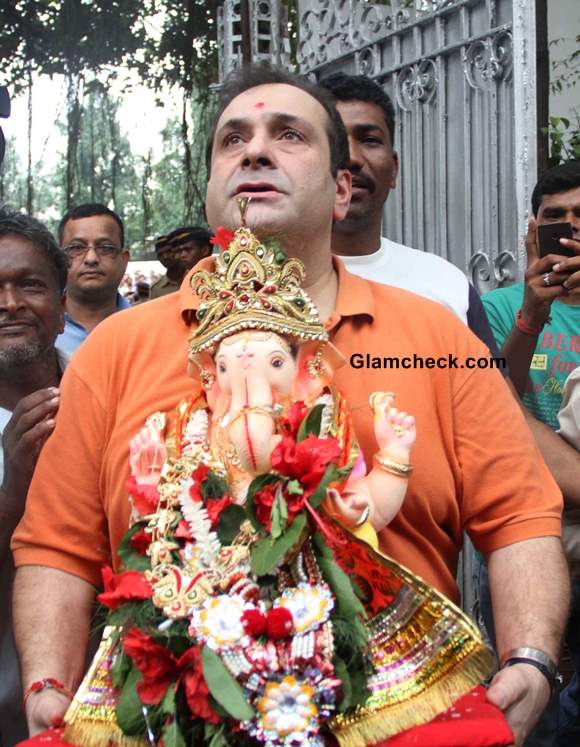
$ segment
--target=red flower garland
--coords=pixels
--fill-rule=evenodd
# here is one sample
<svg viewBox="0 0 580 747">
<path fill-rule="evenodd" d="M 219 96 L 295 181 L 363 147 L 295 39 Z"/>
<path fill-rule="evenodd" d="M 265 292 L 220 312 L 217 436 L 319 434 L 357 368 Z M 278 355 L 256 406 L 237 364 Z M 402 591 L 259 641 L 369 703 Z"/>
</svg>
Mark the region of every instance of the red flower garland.
<svg viewBox="0 0 580 747">
<path fill-rule="evenodd" d="M 97 600 L 111 610 L 115 610 L 121 605 L 129 602 L 140 601 L 151 598 L 153 590 L 143 573 L 135 571 L 128 571 L 118 574 L 114 574 L 113 570 L 108 566 L 102 568 L 102 575 L 104 587 L 104 592 L 98 595 Z"/>
</svg>

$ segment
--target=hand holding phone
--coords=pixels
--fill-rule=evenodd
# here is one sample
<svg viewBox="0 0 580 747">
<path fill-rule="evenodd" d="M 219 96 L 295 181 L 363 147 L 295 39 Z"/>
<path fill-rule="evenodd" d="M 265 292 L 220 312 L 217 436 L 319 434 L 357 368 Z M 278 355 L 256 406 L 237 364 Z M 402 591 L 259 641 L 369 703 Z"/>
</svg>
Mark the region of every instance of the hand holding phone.
<svg viewBox="0 0 580 747">
<path fill-rule="evenodd" d="M 568 222 L 560 222 L 537 225 L 537 239 L 539 255 L 540 259 L 550 254 L 554 254 L 569 257 L 573 257 L 578 256 L 572 249 L 565 247 L 560 243 L 559 238 L 573 239 L 572 225 Z"/>
</svg>

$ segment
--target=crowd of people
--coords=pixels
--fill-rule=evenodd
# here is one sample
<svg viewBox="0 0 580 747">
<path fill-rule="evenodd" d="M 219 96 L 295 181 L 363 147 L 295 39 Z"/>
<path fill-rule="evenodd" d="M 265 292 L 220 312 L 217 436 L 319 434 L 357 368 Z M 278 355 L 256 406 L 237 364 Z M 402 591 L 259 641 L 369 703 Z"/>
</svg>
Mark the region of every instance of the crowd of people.
<svg viewBox="0 0 580 747">
<path fill-rule="evenodd" d="M 238 198 L 251 197 L 246 219 L 253 230 L 280 238 L 288 255 L 301 259 L 306 269 L 305 285 L 334 344 L 348 361 L 351 354 L 467 358 L 504 357 L 504 370 L 458 368 L 339 369 L 335 381 L 347 400 L 363 452 L 372 454 L 372 420 L 366 403 L 373 390 L 394 390 L 399 407 L 415 415 L 417 438 L 413 453 L 414 469 L 402 509 L 378 537 L 381 549 L 457 602 L 456 569 L 465 531 L 478 552 L 484 619 L 499 660 L 486 696 L 505 713 L 517 745 L 567 747 L 580 744 L 580 622 L 579 541 L 580 479 L 580 161 L 552 168 L 536 184 L 526 245 L 528 268 L 522 283 L 490 292 L 482 299 L 460 270 L 441 258 L 384 238 L 383 207 L 398 176 L 393 105 L 381 87 L 366 77 L 335 74 L 317 85 L 271 67 L 258 66 L 241 69 L 223 88 L 208 147 L 207 220 L 213 232 L 240 225 Z M 9 747 L 61 720 L 85 671 L 91 616 L 103 564 L 119 567 L 117 551 L 128 524 L 130 510 L 125 491 L 129 442 L 151 412 L 170 410 L 193 390 L 187 370 L 187 342 L 196 318 L 188 280 L 196 263 L 211 271 L 212 232 L 200 227 L 183 226 L 158 239 L 154 250 L 167 272 L 152 285 L 137 282 L 132 306 L 120 290 L 129 258 L 121 217 L 102 205 L 81 205 L 65 213 L 55 239 L 32 215 L 0 210 L 0 478 L 0 599 L 0 746 Z M 540 256 L 536 226 L 563 222 L 571 224 L 573 237 L 559 241 L 563 251 Z M 557 684 L 557 669 L 564 637 L 577 671 L 564 689 Z"/>
</svg>

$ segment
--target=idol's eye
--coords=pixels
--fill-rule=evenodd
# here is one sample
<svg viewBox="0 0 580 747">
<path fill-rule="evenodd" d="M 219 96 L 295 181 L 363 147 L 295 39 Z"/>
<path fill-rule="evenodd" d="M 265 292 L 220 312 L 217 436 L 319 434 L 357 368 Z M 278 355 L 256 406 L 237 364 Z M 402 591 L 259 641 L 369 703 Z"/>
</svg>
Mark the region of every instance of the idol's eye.
<svg viewBox="0 0 580 747">
<path fill-rule="evenodd" d="M 280 369 L 284 364 L 284 359 L 280 356 L 274 356 L 271 360 L 270 362 L 271 366 L 277 369 Z"/>
<path fill-rule="evenodd" d="M 218 363 L 218 371 L 221 373 L 225 373 L 227 369 L 225 362 L 222 361 Z"/>
</svg>

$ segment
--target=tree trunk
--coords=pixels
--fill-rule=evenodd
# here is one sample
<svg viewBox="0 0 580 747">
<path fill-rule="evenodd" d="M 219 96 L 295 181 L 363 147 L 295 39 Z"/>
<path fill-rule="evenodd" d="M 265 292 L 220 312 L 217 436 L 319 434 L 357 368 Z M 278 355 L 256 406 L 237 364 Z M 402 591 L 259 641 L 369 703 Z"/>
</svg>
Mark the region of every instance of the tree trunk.
<svg viewBox="0 0 580 747">
<path fill-rule="evenodd" d="M 70 70 L 67 74 L 67 153 L 65 193 L 67 210 L 71 208 L 76 197 L 77 155 L 78 143 L 80 135 L 81 121 L 80 91 L 81 83 L 81 76 L 79 72 Z"/>
<path fill-rule="evenodd" d="M 28 100 L 27 123 L 28 152 L 27 156 L 27 189 L 26 206 L 28 215 L 32 215 L 33 211 L 34 196 L 33 187 L 32 158 L 32 119 L 33 111 L 32 88 L 32 75 L 31 68 L 28 67 L 27 75 L 28 83 Z"/>
</svg>

